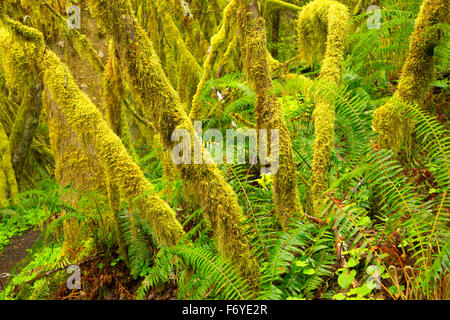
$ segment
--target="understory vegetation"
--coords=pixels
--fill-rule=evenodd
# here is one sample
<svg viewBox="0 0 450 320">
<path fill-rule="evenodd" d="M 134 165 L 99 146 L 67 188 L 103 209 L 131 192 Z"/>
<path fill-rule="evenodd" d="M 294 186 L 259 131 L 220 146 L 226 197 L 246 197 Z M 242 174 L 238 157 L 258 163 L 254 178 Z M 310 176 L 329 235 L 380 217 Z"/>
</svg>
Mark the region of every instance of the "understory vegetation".
<svg viewBox="0 0 450 320">
<path fill-rule="evenodd" d="M 40 230 L 39 237 L 29 249 L 27 257 L 6 273 L 0 299 L 231 299 L 296 300 L 315 299 L 358 300 L 445 300 L 449 298 L 450 148 L 449 123 L 449 0 L 402 1 L 332 0 L 152 0 L 148 1 L 126 0 L 4 0 L 0 8 L 0 258 L 5 248 L 28 230 Z M 262 161 L 177 164 L 173 163 L 174 131 L 181 128 L 193 136 L 195 123 L 201 120 L 202 130 L 217 129 L 226 137 L 229 128 L 243 134 L 264 129 L 278 129 L 279 166 L 276 173 L 268 174 Z M 251 139 L 246 139 L 244 149 L 233 143 L 233 157 L 251 154 Z M 218 142 L 203 139 L 203 157 L 207 159 Z M 68 280 L 78 266 L 80 287 L 70 287 Z M 193 157 L 198 140 L 186 143 Z"/>
</svg>

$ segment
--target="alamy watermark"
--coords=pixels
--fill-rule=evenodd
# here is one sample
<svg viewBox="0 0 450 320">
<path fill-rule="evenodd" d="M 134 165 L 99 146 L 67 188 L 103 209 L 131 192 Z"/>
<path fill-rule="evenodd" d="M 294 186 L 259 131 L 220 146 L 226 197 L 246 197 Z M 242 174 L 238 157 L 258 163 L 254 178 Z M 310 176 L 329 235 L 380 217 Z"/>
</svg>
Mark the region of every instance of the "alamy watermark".
<svg viewBox="0 0 450 320">
<path fill-rule="evenodd" d="M 72 265 L 67 268 L 66 273 L 71 274 L 68 278 L 66 282 L 67 288 L 70 290 L 75 290 L 73 289 L 80 290 L 81 288 L 81 274 L 80 267 L 77 265 Z"/>
<path fill-rule="evenodd" d="M 369 277 L 366 282 L 369 288 L 381 289 L 381 274 L 380 269 L 379 267 L 375 265 L 372 265 L 368 267 L 366 272 L 369 274 Z"/>
<path fill-rule="evenodd" d="M 67 20 L 67 27 L 72 30 L 77 28 L 77 30 L 81 29 L 81 12 L 80 8 L 76 5 L 72 5 L 68 7 L 66 12 L 69 16 Z"/>
<path fill-rule="evenodd" d="M 368 7 L 367 12 L 368 13 L 372 13 L 369 17 L 367 21 L 367 25 L 368 29 L 381 29 L 381 8 L 376 5 L 372 5 Z"/>
<path fill-rule="evenodd" d="M 191 137 L 191 132 L 186 129 L 178 129 L 173 132 L 171 138 L 172 142 L 178 142 L 171 151 L 171 156 L 173 163 L 177 165 L 184 164 L 243 164 L 248 163 L 254 165 L 258 163 L 258 158 L 261 165 L 261 174 L 268 175 L 273 175 L 278 172 L 279 162 L 279 129 L 259 129 L 258 132 L 254 129 L 226 129 L 225 141 L 221 131 L 217 129 L 209 129 L 203 132 L 203 125 L 202 121 L 194 121 L 194 133 Z M 193 155 L 192 152 L 192 142 L 193 144 Z"/>
</svg>

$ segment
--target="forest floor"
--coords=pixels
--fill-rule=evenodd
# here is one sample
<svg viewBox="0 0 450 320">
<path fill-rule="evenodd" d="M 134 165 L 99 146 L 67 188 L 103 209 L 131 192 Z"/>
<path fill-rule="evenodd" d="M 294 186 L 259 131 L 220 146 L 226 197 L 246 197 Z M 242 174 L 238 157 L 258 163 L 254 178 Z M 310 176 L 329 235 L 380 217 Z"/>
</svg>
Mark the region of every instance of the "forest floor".
<svg viewBox="0 0 450 320">
<path fill-rule="evenodd" d="M 111 264 L 111 258 L 101 255 L 97 255 L 81 263 L 80 262 L 82 290 L 69 290 L 65 282 L 61 283 L 60 287 L 54 294 L 53 299 L 62 300 L 132 300 L 136 299 L 136 292 L 141 283 L 142 279 L 134 279 L 130 274 L 127 265 L 122 261 L 116 264 Z M 22 234 L 12 237 L 9 245 L 5 246 L 3 251 L 0 255 L 0 290 L 1 293 L 12 276 L 4 276 L 13 272 L 15 267 L 19 264 L 30 254 L 29 249 L 31 249 L 39 237 L 41 230 L 36 230 L 30 229 Z M 176 299 L 176 286 L 173 284 L 169 284 L 158 289 L 154 288 L 140 299 L 149 300 L 171 300 Z"/>
<path fill-rule="evenodd" d="M 81 290 L 72 290 L 68 289 L 66 283 L 63 282 L 55 294 L 54 299 L 61 300 L 134 300 L 137 298 L 136 293 L 141 283 L 141 280 L 134 279 L 130 274 L 126 264 L 122 261 L 112 266 L 110 260 L 106 257 L 98 256 L 79 265 L 81 270 Z M 159 289 L 153 288 L 140 299 L 147 300 L 172 300 L 176 299 L 176 286 L 170 284 Z"/>
<path fill-rule="evenodd" d="M 9 274 L 17 264 L 27 257 L 29 253 L 27 249 L 31 249 L 40 234 L 40 230 L 28 230 L 23 234 L 15 237 L 11 240 L 11 244 L 5 247 L 3 253 L 0 254 L 0 274 L 8 273 Z M 2 291 L 3 287 L 7 280 L 7 278 L 0 278 L 0 291 Z"/>
</svg>

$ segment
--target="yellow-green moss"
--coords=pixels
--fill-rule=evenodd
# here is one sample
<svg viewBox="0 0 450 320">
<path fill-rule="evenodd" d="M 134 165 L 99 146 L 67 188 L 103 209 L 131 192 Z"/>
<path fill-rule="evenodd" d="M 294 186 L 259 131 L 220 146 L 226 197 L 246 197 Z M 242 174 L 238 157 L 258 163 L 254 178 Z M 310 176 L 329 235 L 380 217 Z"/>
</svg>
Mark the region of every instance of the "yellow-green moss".
<svg viewBox="0 0 450 320">
<path fill-rule="evenodd" d="M 56 181 L 61 185 L 65 186 L 70 184 L 73 188 L 80 191 L 87 192 L 94 190 L 101 191 L 105 189 L 105 180 L 102 171 L 103 171 L 97 154 L 90 143 L 77 135 L 68 123 L 66 118 L 59 107 L 45 90 L 43 97 L 44 108 L 47 116 L 46 122 L 49 130 L 50 145 L 56 160 L 55 173 Z M 70 203 L 76 205 L 77 199 L 70 199 Z"/>
<path fill-rule="evenodd" d="M 181 1 L 175 0 L 171 0 L 176 2 L 175 6 L 179 9 L 176 11 L 177 17 L 176 15 L 177 20 L 182 21 L 183 26 L 185 31 L 184 36 L 186 45 L 197 61 L 197 63 L 201 65 L 203 62 L 203 58 L 206 54 L 209 46 L 209 42 L 206 38 L 200 23 L 202 16 L 197 14 L 189 16 L 186 16 L 183 9 L 179 7 L 181 7 Z"/>
<path fill-rule="evenodd" d="M 180 100 L 184 103 L 190 102 L 192 88 L 196 88 L 203 71 L 196 59 L 187 46 L 178 27 L 175 23 L 171 13 L 174 11 L 178 12 L 182 10 L 180 1 L 158 1 L 152 6 L 155 6 L 161 20 L 164 38 L 163 41 L 165 49 L 165 54 L 164 58 L 165 62 L 164 68 L 172 85 L 176 88 L 180 96 Z M 153 29 L 151 33 L 156 34 Z"/>
<path fill-rule="evenodd" d="M 193 120 L 196 120 L 201 118 L 203 112 L 200 97 L 206 83 L 213 75 L 213 70 L 214 64 L 220 52 L 228 52 L 226 49 L 230 43 L 226 41 L 233 29 L 233 18 L 235 17 L 238 1 L 236 0 L 232 0 L 226 7 L 223 12 L 223 20 L 219 30 L 211 39 L 210 46 L 208 50 L 208 54 L 203 67 L 203 73 L 200 81 L 197 87 L 197 90 L 193 98 L 191 109 L 189 117 Z"/>
<path fill-rule="evenodd" d="M 29 152 L 34 133 L 39 121 L 42 104 L 41 100 L 42 86 L 39 80 L 40 72 L 38 68 L 32 62 L 35 57 L 40 55 L 41 39 L 34 31 L 25 26 L 17 25 L 4 19 L 1 27 L 0 25 L 0 38 L 2 45 L 0 48 L 0 62 L 5 75 L 6 85 L 9 89 L 15 91 L 22 100 L 20 108 L 17 112 L 9 139 L 10 150 L 13 168 L 16 174 L 17 180 L 20 181 L 25 161 Z M 26 33 L 32 34 L 33 37 L 22 35 Z M 38 44 L 33 43 L 37 38 Z M 14 32 L 10 32 L 11 28 Z"/>
<path fill-rule="evenodd" d="M 137 156 L 134 151 L 131 141 L 129 130 L 124 111 L 122 107 L 125 91 L 118 67 L 117 54 L 114 44 L 111 40 L 108 52 L 109 56 L 104 75 L 104 101 L 106 113 L 106 117 L 109 125 L 113 132 L 121 139 L 129 154 L 136 160 Z M 106 183 L 108 190 L 109 205 L 113 213 L 113 219 L 118 239 L 120 253 L 128 264 L 128 255 L 123 233 L 120 227 L 118 215 L 119 215 L 122 201 L 119 186 L 114 180 L 111 172 L 105 167 L 106 175 Z"/>
<path fill-rule="evenodd" d="M 284 117 L 281 104 L 278 100 L 270 91 L 272 87 L 271 72 L 266 47 L 265 22 L 259 15 L 256 1 L 240 0 L 237 17 L 240 33 L 240 46 L 242 51 L 244 66 L 247 78 L 257 95 L 256 109 L 257 129 L 279 129 L 279 168 L 274 178 L 273 189 L 273 194 L 277 215 L 282 227 L 286 229 L 293 218 L 303 216 L 303 210 L 300 203 L 297 182 L 297 174 L 296 167 L 292 151 L 292 146 L 289 132 Z"/>
<path fill-rule="evenodd" d="M 286 1 L 278 0 L 267 0 L 263 2 L 267 8 L 273 7 L 276 8 L 290 10 L 296 12 L 300 10 L 302 8 L 294 4 L 290 3 Z"/>
<path fill-rule="evenodd" d="M 14 197 L 16 197 L 18 193 L 18 188 L 16 180 L 14 171 L 12 167 L 11 161 L 11 157 L 8 138 L 2 124 L 0 122 L 0 206 L 8 204 L 8 199 L 12 199 L 11 200 L 14 205 Z"/>
<path fill-rule="evenodd" d="M 302 60 L 307 63 L 311 63 L 315 61 L 322 61 L 325 55 L 329 38 L 338 36 L 342 31 L 343 27 L 348 28 L 348 16 L 345 20 L 339 21 L 338 18 L 344 18 L 343 15 L 348 15 L 347 7 L 334 0 L 314 0 L 303 7 L 298 16 L 297 28 L 299 47 L 299 55 Z M 335 32 L 329 25 L 329 19 L 333 19 L 335 23 L 334 27 L 338 27 L 339 31 Z"/>
<path fill-rule="evenodd" d="M 155 232 L 156 238 L 163 244 L 171 245 L 180 240 L 184 232 L 174 217 L 174 212 L 161 200 L 152 194 L 151 186 L 144 177 L 135 163 L 131 161 L 122 145 L 113 139 L 118 139 L 111 131 L 106 131 L 107 126 L 101 114 L 85 95 L 76 86 L 67 68 L 63 67 L 61 62 L 54 53 L 47 49 L 44 64 L 44 80 L 47 92 L 44 99 L 47 103 L 47 112 L 51 143 L 57 157 L 56 177 L 59 182 L 63 181 L 70 182 L 82 179 L 87 183 L 77 183 L 78 187 L 96 189 L 91 180 L 91 175 L 80 171 L 95 170 L 102 166 L 107 173 L 111 172 L 115 183 L 120 186 L 128 201 L 132 202 L 137 196 L 141 197 L 137 202 L 141 212 L 148 221 Z M 64 223 L 64 230 L 65 239 L 63 252 L 74 245 L 79 237 L 79 226 L 72 223 Z M 135 175 L 139 178 L 135 183 L 141 187 L 132 192 L 124 186 L 126 179 L 121 179 L 120 174 L 128 163 L 131 163 L 129 170 L 125 170 L 125 176 L 134 178 L 130 171 L 136 170 Z M 112 154 L 108 154 L 108 148 L 100 150 L 105 144 L 95 142 L 102 138 L 102 134 L 110 135 L 115 143 Z M 89 127 L 100 126 L 100 130 L 85 131 L 85 124 Z M 36 60 L 30 62 L 31 67 L 40 63 L 42 57 L 38 56 Z M 76 130 L 79 136 L 73 136 L 72 128 Z M 83 108 L 84 112 L 78 113 L 77 108 Z M 119 161 L 115 162 L 114 155 L 118 155 Z M 102 161 L 101 165 L 98 164 L 97 155 Z M 81 121 L 78 116 L 86 116 Z M 81 140 L 83 147 L 79 146 Z M 57 106 L 54 101 L 58 102 Z M 147 192 L 151 193 L 150 197 Z"/>
<path fill-rule="evenodd" d="M 449 21 L 449 8 L 450 4 L 448 0 L 425 0 L 422 4 L 420 11 L 415 23 L 415 29 L 412 35 L 409 49 L 400 80 L 399 85 L 392 99 L 375 111 L 373 122 L 373 129 L 380 134 L 377 140 L 379 147 L 384 148 L 389 148 L 395 152 L 399 151 L 405 139 L 411 135 L 412 125 L 399 110 L 399 106 L 401 102 L 422 104 L 434 75 L 434 49 L 440 41 L 441 33 L 437 25 Z"/>
<path fill-rule="evenodd" d="M 350 17 L 346 6 L 336 1 L 330 0 L 314 0 L 304 7 L 300 13 L 298 21 L 299 51 L 301 59 L 310 64 L 315 60 L 321 61 L 320 81 L 328 86 L 329 90 L 335 91 L 341 83 L 343 63 L 344 46 L 349 26 Z M 315 130 L 314 151 L 311 181 L 311 196 L 315 216 L 319 215 L 326 196 L 326 191 L 328 187 L 328 172 L 332 149 L 334 144 L 334 133 L 335 113 L 334 108 L 328 100 L 318 96 L 315 100 L 315 107 L 313 115 Z"/>
<path fill-rule="evenodd" d="M 339 85 L 341 83 L 345 40 L 349 29 L 349 24 L 350 18 L 346 7 L 337 3 L 336 3 L 329 5 L 327 20 L 327 35 L 325 56 L 321 64 L 320 78 L 326 82 L 328 82 Z"/>
<path fill-rule="evenodd" d="M 45 3 L 43 6 L 49 10 L 57 19 L 59 23 L 58 27 L 71 43 L 73 47 L 81 58 L 87 62 L 92 66 L 99 72 L 103 72 L 104 68 L 102 61 L 97 52 L 93 47 L 91 43 L 87 37 L 75 29 L 68 29 L 67 24 L 67 19 L 63 17 L 49 4 Z"/>
<path fill-rule="evenodd" d="M 149 223 L 158 240 L 161 244 L 172 245 L 179 241 L 184 233 L 171 208 L 154 193 L 151 185 L 145 178 L 140 168 L 131 158 L 119 139 L 108 126 L 101 114 L 85 94 L 80 91 L 66 67 L 62 65 L 58 57 L 53 52 L 46 50 L 42 68 L 44 72 L 44 82 L 52 96 L 64 114 L 70 126 L 74 128 L 80 135 L 92 141 L 104 166 L 111 172 L 112 181 L 117 184 L 124 195 L 129 201 L 139 197 L 137 201 L 142 214 Z M 67 74 L 67 86 L 64 85 Z"/>
<path fill-rule="evenodd" d="M 32 141 L 38 124 L 42 107 L 42 93 L 43 87 L 42 83 L 37 82 L 37 84 L 29 89 L 29 93 L 24 93 L 21 106 L 19 111 L 17 114 L 10 137 L 10 146 L 12 161 L 12 165 L 16 174 L 19 183 L 21 180 L 26 160 L 30 150 Z"/>
<path fill-rule="evenodd" d="M 331 153 L 334 146 L 334 133 L 335 113 L 329 102 L 316 102 L 315 108 L 313 113 L 315 128 L 315 137 L 313 146 L 314 150 L 311 179 L 311 191 L 310 189 L 314 213 L 317 217 L 320 213 L 320 210 L 325 199 L 325 193 L 328 187 L 328 172 L 330 163 Z"/>
<path fill-rule="evenodd" d="M 130 8 L 128 1 L 122 0 L 92 1 L 93 8 L 117 43 L 117 47 L 121 49 L 121 60 L 132 81 L 133 87 L 132 91 L 146 108 L 144 111 L 147 118 L 153 125 L 160 135 L 162 144 L 165 150 L 172 150 L 177 143 L 171 140 L 172 133 L 179 128 L 188 129 L 193 136 L 194 128 L 182 107 L 175 91 L 165 76 L 151 42 L 147 34 L 138 24 Z M 241 227 L 241 223 L 244 218 L 235 193 L 216 166 L 210 165 L 191 165 L 183 164 L 177 167 L 188 189 L 195 190 L 196 199 L 203 209 L 203 214 L 214 232 L 220 254 L 228 257 L 248 281 L 252 288 L 256 287 L 258 280 L 258 267 L 252 255 L 249 242 Z"/>
<path fill-rule="evenodd" d="M 0 47 L 0 62 L 4 71 L 4 76 L 6 81 L 6 85 L 10 88 L 19 91 L 21 95 L 33 85 L 35 85 L 39 70 L 35 68 L 33 63 L 37 56 L 40 55 L 40 51 L 43 47 L 43 41 L 42 36 L 33 29 L 15 22 L 7 18 L 0 20 L 0 39 L 2 44 Z"/>
<path fill-rule="evenodd" d="M 111 128 L 116 135 L 121 138 L 122 142 L 131 156 L 137 160 L 137 156 L 132 145 L 126 115 L 123 108 L 123 103 L 126 89 L 123 82 L 119 69 L 119 62 L 117 58 L 117 51 L 112 40 L 109 47 L 109 57 L 104 75 L 104 92 L 103 101 L 105 106 L 106 118 Z"/>
</svg>

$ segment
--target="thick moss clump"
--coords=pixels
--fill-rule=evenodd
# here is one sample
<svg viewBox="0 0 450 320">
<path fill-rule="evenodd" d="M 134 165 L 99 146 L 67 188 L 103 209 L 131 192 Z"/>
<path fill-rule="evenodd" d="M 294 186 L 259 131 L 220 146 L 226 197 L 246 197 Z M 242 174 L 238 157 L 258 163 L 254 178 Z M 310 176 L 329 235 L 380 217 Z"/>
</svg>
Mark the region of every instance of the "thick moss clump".
<svg viewBox="0 0 450 320">
<path fill-rule="evenodd" d="M 273 189 L 274 201 L 278 219 L 284 229 L 286 229 L 293 218 L 303 216 L 303 210 L 300 203 L 297 184 L 297 173 L 292 151 L 291 141 L 280 102 L 271 92 L 272 87 L 271 70 L 266 48 L 265 22 L 259 15 L 259 10 L 256 1 L 239 0 L 238 18 L 240 30 L 240 41 L 246 75 L 251 85 L 256 92 L 257 96 L 256 111 L 257 129 L 279 129 L 279 168 L 274 178 Z"/>
<path fill-rule="evenodd" d="M 206 83 L 210 79 L 215 76 L 213 71 L 215 63 L 219 56 L 220 52 L 225 52 L 224 57 L 221 61 L 222 65 L 231 60 L 230 55 L 231 50 L 235 44 L 234 40 L 228 41 L 227 40 L 232 34 L 233 27 L 232 20 L 235 16 L 238 2 L 237 0 L 232 0 L 225 8 L 223 12 L 223 20 L 219 30 L 211 39 L 211 43 L 209 48 L 207 57 L 204 64 L 202 76 L 193 99 L 189 117 L 193 120 L 201 119 L 203 110 L 200 101 L 200 97 Z"/>
<path fill-rule="evenodd" d="M 33 137 L 38 124 L 42 106 L 42 92 L 43 86 L 39 79 L 40 75 L 40 71 L 34 64 L 30 63 L 34 58 L 40 54 L 40 45 L 33 42 L 27 41 L 27 39 L 35 40 L 36 38 L 40 43 L 40 38 L 36 36 L 33 30 L 26 27 L 17 25 L 14 21 L 4 20 L 3 24 L 0 28 L 0 38 L 2 45 L 0 48 L 0 63 L 4 73 L 7 87 L 12 91 L 16 92 L 22 101 L 20 108 L 17 112 L 9 139 L 9 145 L 11 156 L 12 166 L 16 175 L 18 182 L 20 182 L 26 159 L 28 155 Z M 13 33 L 8 30 L 13 29 L 19 34 L 14 37 Z"/>
<path fill-rule="evenodd" d="M 5 132 L 2 124 L 0 122 L 0 207 L 8 204 L 10 198 L 14 205 L 14 198 L 18 193 L 18 188 L 16 180 L 14 171 L 11 164 L 11 156 L 9 146 L 8 138 Z"/>
<path fill-rule="evenodd" d="M 154 193 L 151 185 L 145 178 L 140 168 L 130 157 L 120 140 L 112 131 L 104 120 L 102 115 L 85 94 L 81 92 L 67 69 L 53 52 L 46 50 L 42 67 L 44 71 L 44 83 L 49 92 L 60 108 L 71 127 L 75 129 L 79 135 L 92 141 L 98 153 L 104 167 L 111 171 L 111 180 L 118 185 L 121 192 L 127 200 L 131 201 L 138 198 L 137 202 L 141 213 L 149 223 L 158 240 L 161 244 L 172 245 L 179 241 L 184 233 L 179 223 L 176 219 L 174 211 Z"/>
<path fill-rule="evenodd" d="M 194 129 L 181 104 L 178 96 L 165 75 L 152 44 L 147 34 L 141 27 L 132 12 L 129 2 L 124 0 L 104 1 L 92 1 L 92 8 L 114 39 L 120 51 L 123 69 L 127 71 L 133 91 L 144 106 L 148 107 L 144 111 L 147 118 L 160 135 L 162 144 L 166 151 L 172 150 L 176 143 L 170 139 L 175 129 L 182 128 L 187 129 L 194 137 Z M 226 181 L 217 167 L 213 165 L 191 165 L 183 164 L 177 167 L 188 189 L 195 190 L 196 199 L 203 209 L 203 213 L 214 232 L 219 252 L 230 259 L 247 280 L 252 288 L 256 287 L 258 280 L 258 268 L 252 255 L 249 242 L 244 234 L 241 224 L 244 218 L 235 193 Z M 192 150 L 194 150 L 194 143 L 191 144 Z"/>
<path fill-rule="evenodd" d="M 398 153 L 404 141 L 411 135 L 412 125 L 399 110 L 400 103 L 414 103 L 420 105 L 422 104 L 434 75 L 434 49 L 438 45 L 441 35 L 438 24 L 449 21 L 449 10 L 450 2 L 447 0 L 425 0 L 422 5 L 415 24 L 415 29 L 411 37 L 409 50 L 407 56 L 402 72 L 399 85 L 392 99 L 376 110 L 374 114 L 373 125 L 374 130 L 380 134 L 377 140 L 379 147 L 384 148 L 388 148 Z"/>
<path fill-rule="evenodd" d="M 299 43 L 299 54 L 304 61 L 310 63 L 317 59 L 322 63 L 319 80 L 327 85 L 332 92 L 341 84 L 343 63 L 344 44 L 349 26 L 349 14 L 346 6 L 336 1 L 330 0 L 314 0 L 303 8 L 299 15 L 298 25 Z M 334 144 L 334 133 L 335 113 L 334 108 L 329 101 L 319 96 L 315 100 L 316 105 L 313 114 L 315 130 L 314 151 L 312 174 L 311 178 L 312 182 L 311 190 L 314 214 L 319 215 L 328 187 L 328 172 L 332 149 Z"/>
</svg>

